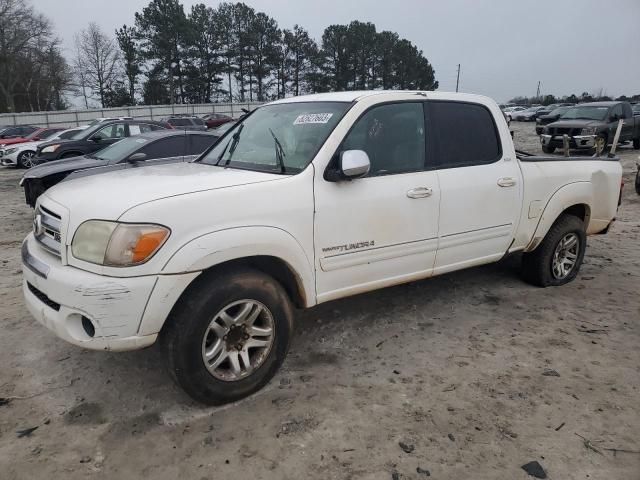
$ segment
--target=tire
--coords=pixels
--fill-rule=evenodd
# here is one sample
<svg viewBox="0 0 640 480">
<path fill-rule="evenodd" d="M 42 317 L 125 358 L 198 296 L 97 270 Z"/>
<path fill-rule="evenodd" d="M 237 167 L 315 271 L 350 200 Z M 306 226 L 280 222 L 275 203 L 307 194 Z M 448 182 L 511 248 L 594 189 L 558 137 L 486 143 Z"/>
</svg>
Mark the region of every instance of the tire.
<svg viewBox="0 0 640 480">
<path fill-rule="evenodd" d="M 524 254 L 522 261 L 522 275 L 526 282 L 542 287 L 563 285 L 573 280 L 577 275 L 583 261 L 586 247 L 586 235 L 583 221 L 574 215 L 562 214 L 551 227 L 543 240 L 534 251 Z M 567 270 L 566 274 L 560 274 L 553 268 L 560 263 L 555 261 L 557 251 L 562 259 L 562 247 L 560 243 L 569 239 L 576 240 L 577 251 L 570 248 L 568 253 L 574 253 L 573 265 Z M 567 256 L 565 261 L 570 261 Z"/>
<path fill-rule="evenodd" d="M 542 148 L 543 153 L 548 154 L 552 154 L 555 152 L 556 148 L 557 147 L 551 146 L 547 146 L 543 145 Z"/>
<path fill-rule="evenodd" d="M 293 330 L 293 311 L 290 300 L 282 286 L 271 277 L 259 271 L 243 268 L 231 271 L 206 273 L 189 288 L 174 307 L 160 336 L 160 343 L 166 357 L 170 373 L 179 386 L 196 401 L 209 405 L 219 405 L 239 400 L 255 392 L 267 384 L 282 364 L 288 351 Z M 258 318 L 250 323 L 230 323 L 234 317 L 242 318 L 242 310 L 250 307 L 248 316 L 259 310 Z M 269 343 L 264 333 L 257 337 L 249 335 L 249 331 L 267 332 L 270 328 L 269 347 L 252 347 L 247 345 L 254 341 Z M 226 359 L 210 371 L 205 364 L 205 353 L 207 349 L 211 352 L 218 351 L 209 358 L 215 365 L 223 355 Z M 235 357 L 236 369 L 243 370 L 239 375 L 235 373 L 231 357 Z M 245 357 L 255 369 L 247 373 Z"/>
<path fill-rule="evenodd" d="M 638 171 L 635 178 L 635 190 L 638 195 L 640 195 L 640 167 L 638 167 Z"/>
<path fill-rule="evenodd" d="M 633 148 L 637 150 L 640 149 L 640 138 L 637 138 L 633 139 Z"/>
<path fill-rule="evenodd" d="M 35 164 L 34 161 L 35 155 L 35 151 L 25 151 L 20 153 L 17 159 L 18 166 L 21 168 L 26 169 L 32 168 Z"/>
</svg>

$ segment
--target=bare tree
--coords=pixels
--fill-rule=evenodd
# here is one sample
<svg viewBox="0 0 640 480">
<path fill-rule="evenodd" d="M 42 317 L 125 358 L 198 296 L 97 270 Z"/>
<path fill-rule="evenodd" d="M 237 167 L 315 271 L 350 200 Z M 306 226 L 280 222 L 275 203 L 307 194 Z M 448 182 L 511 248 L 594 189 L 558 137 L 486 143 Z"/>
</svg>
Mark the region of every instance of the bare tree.
<svg viewBox="0 0 640 480">
<path fill-rule="evenodd" d="M 52 33 L 49 21 L 43 16 L 35 12 L 32 7 L 23 0 L 0 0 L 0 109 L 12 112 L 16 110 L 16 97 L 25 93 L 22 89 L 24 65 L 29 52 L 50 43 L 52 39 Z"/>
<path fill-rule="evenodd" d="M 105 107 L 105 97 L 107 92 L 120 76 L 118 67 L 120 59 L 120 52 L 115 41 L 104 34 L 96 23 L 90 23 L 87 29 L 81 31 L 75 36 L 76 56 L 74 63 L 74 71 L 76 75 L 76 82 L 85 100 L 84 104 L 88 106 L 88 97 L 94 94 L 100 102 L 101 106 Z"/>
</svg>

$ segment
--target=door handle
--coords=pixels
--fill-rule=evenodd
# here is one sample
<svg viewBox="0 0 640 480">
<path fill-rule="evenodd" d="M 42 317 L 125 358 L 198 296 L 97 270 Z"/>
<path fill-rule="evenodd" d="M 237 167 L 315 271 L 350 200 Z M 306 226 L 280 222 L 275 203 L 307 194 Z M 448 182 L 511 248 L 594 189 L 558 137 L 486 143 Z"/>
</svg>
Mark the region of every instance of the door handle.
<svg viewBox="0 0 640 480">
<path fill-rule="evenodd" d="M 414 199 L 429 197 L 431 196 L 433 192 L 431 188 L 425 187 L 417 187 L 407 191 L 407 197 Z"/>
<path fill-rule="evenodd" d="M 516 179 L 512 177 L 505 177 L 498 179 L 497 184 L 501 187 L 511 187 L 516 185 Z"/>
</svg>

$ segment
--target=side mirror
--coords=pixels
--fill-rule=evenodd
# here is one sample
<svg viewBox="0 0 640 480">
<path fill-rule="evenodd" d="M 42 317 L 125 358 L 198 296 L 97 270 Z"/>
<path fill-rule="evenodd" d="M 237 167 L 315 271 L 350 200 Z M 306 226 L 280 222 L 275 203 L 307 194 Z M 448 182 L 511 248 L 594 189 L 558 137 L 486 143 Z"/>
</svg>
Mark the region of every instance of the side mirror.
<svg viewBox="0 0 640 480">
<path fill-rule="evenodd" d="M 370 161 L 366 152 L 362 150 L 347 150 L 340 153 L 340 169 L 343 176 L 349 179 L 352 179 L 364 176 L 370 171 Z"/>
<path fill-rule="evenodd" d="M 618 115 L 612 115 L 610 118 L 610 122 L 615 122 L 619 120 Z"/>
<path fill-rule="evenodd" d="M 32 140 L 35 141 L 39 141 L 42 139 L 39 137 L 33 137 Z"/>
<path fill-rule="evenodd" d="M 361 177 L 367 174 L 370 169 L 370 161 L 366 152 L 362 150 L 347 150 L 340 153 L 339 160 L 339 164 L 336 169 L 335 167 L 326 170 L 324 176 L 325 180 L 332 182 L 337 182 L 345 180 L 349 180 Z"/>
<path fill-rule="evenodd" d="M 147 158 L 147 154 L 140 152 L 131 155 L 127 160 L 130 163 L 135 163 L 141 161 L 145 161 Z"/>
<path fill-rule="evenodd" d="M 94 136 L 94 137 L 89 138 L 89 140 L 95 143 L 100 143 L 102 139 L 102 138 L 98 136 Z"/>
</svg>

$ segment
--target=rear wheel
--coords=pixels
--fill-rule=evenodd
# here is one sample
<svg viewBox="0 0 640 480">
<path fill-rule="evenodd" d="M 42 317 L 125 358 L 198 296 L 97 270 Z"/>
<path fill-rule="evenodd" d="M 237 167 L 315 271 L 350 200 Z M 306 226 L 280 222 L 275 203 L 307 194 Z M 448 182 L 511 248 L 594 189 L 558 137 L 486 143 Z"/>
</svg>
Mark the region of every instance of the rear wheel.
<svg viewBox="0 0 640 480">
<path fill-rule="evenodd" d="M 571 281 L 577 276 L 584 257 L 586 246 L 586 237 L 583 221 L 576 216 L 563 214 L 555 222 L 541 243 L 533 252 L 525 253 L 522 262 L 522 271 L 524 279 L 531 284 L 542 287 L 563 285 Z"/>
<path fill-rule="evenodd" d="M 195 285 L 189 289 L 174 308 L 161 335 L 161 342 L 167 358 L 170 372 L 179 385 L 194 399 L 205 404 L 218 405 L 242 399 L 260 389 L 271 379 L 283 362 L 288 350 L 293 328 L 293 314 L 290 301 L 282 286 L 271 277 L 261 272 L 249 269 L 243 269 L 225 273 L 215 272 L 199 279 Z"/>
<path fill-rule="evenodd" d="M 34 166 L 35 151 L 25 151 L 20 153 L 17 159 L 18 165 L 21 169 L 22 168 L 28 169 Z"/>
<path fill-rule="evenodd" d="M 543 153 L 548 154 L 553 154 L 555 151 L 556 147 L 543 145 L 542 148 Z"/>
</svg>

